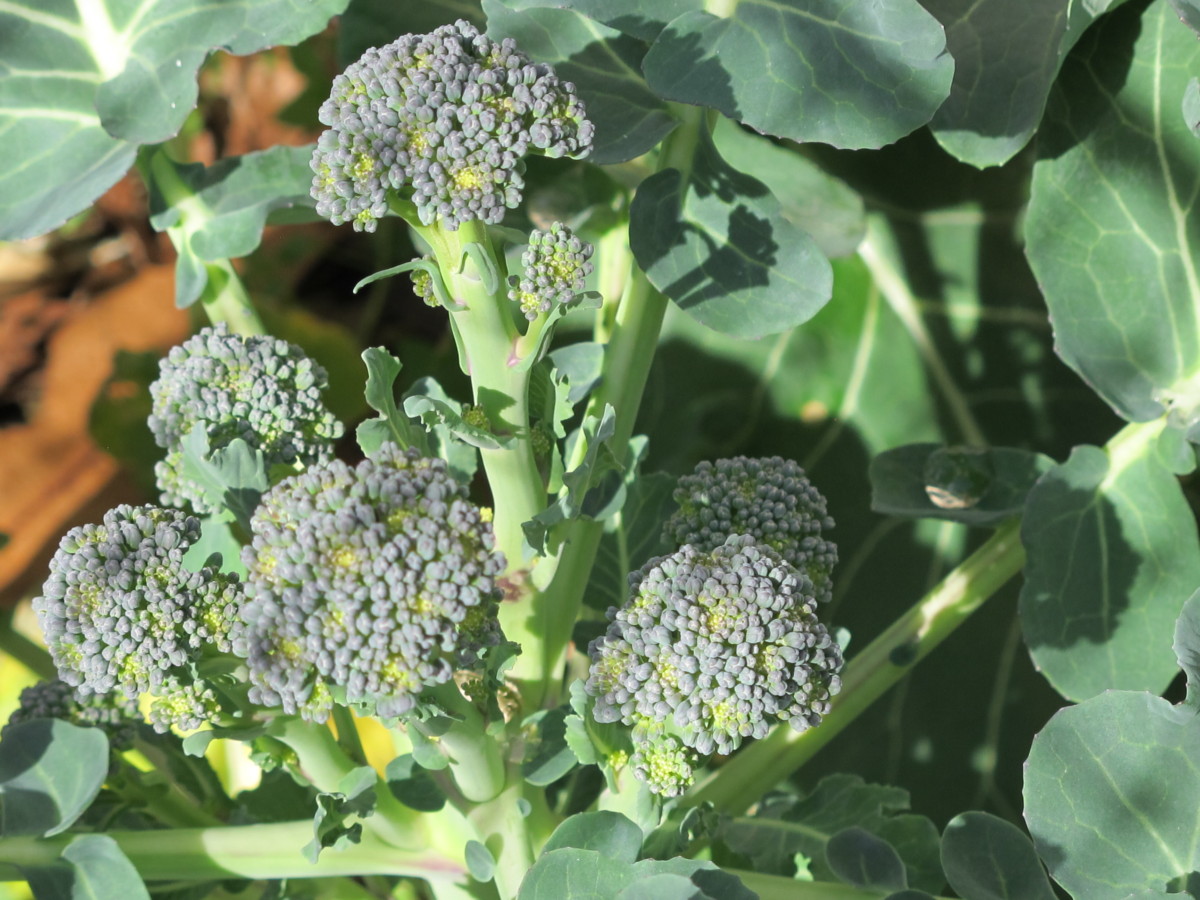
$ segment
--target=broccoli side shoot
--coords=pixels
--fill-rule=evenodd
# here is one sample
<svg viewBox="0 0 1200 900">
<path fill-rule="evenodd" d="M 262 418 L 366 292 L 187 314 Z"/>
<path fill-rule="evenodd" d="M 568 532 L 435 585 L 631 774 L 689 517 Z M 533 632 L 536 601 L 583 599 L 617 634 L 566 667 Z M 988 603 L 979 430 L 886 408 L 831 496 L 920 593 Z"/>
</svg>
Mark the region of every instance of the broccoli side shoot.
<svg viewBox="0 0 1200 900">
<path fill-rule="evenodd" d="M 210 450 L 220 450 L 237 438 L 263 452 L 268 470 L 276 466 L 293 470 L 332 459 L 334 442 L 343 435 L 343 427 L 323 405 L 320 392 L 327 386 L 326 372 L 297 346 L 273 337 L 233 335 L 223 323 L 204 329 L 173 350 L 160 363 L 160 376 L 151 386 L 153 409 L 147 422 L 159 445 L 168 451 L 155 470 L 163 504 L 177 506 L 188 504 L 198 513 L 213 513 L 201 486 L 185 474 L 182 445 L 185 437 L 198 425 L 206 431 Z"/>
<path fill-rule="evenodd" d="M 621 609 L 610 608 L 608 632 L 590 645 L 591 669 L 585 688 L 595 699 L 593 714 L 597 723 L 620 722 L 632 727 L 636 751 L 631 760 L 636 776 L 661 795 L 678 796 L 691 782 L 694 763 L 714 752 L 729 754 L 746 738 L 762 738 L 777 721 L 802 731 L 819 723 L 840 685 L 841 649 L 815 615 L 817 603 L 811 581 L 770 548 L 757 544 L 751 535 L 733 535 L 717 548 L 707 551 L 688 545 L 672 554 L 652 560 L 630 576 L 631 597 Z"/>
<path fill-rule="evenodd" d="M 253 541 L 243 552 L 252 599 L 246 613 L 248 624 L 244 654 L 249 660 L 253 701 L 323 722 L 335 702 L 357 705 L 371 714 L 391 717 L 408 711 L 423 688 L 447 682 L 456 668 L 474 666 L 482 649 L 499 642 L 497 578 L 504 569 L 504 558 L 494 551 L 490 527 L 443 462 L 389 445 L 354 468 L 335 460 L 284 480 L 267 493 L 251 521 Z"/>
<path fill-rule="evenodd" d="M 526 251 L 522 255 L 523 275 L 509 277 L 509 298 L 518 304 L 523 315 L 530 321 L 551 310 L 555 305 L 571 306 L 585 287 L 585 279 L 593 269 L 589 260 L 593 252 L 592 244 L 580 240 L 564 223 L 554 222 L 549 231 L 535 230 L 531 233 Z"/>
<path fill-rule="evenodd" d="M 0 741 L 8 728 L 23 722 L 40 718 L 59 719 L 78 726 L 101 728 L 109 738 L 110 746 L 117 751 L 128 749 L 136 736 L 138 725 L 144 720 L 135 701 L 121 693 L 100 694 L 83 693 L 60 679 L 50 679 L 23 689 L 20 695 L 17 708 L 13 710 L 7 723 L 0 731 Z"/>
<path fill-rule="evenodd" d="M 150 722 L 161 732 L 174 725 L 187 730 L 199 727 L 220 709 L 213 689 L 196 672 L 195 665 L 203 656 L 230 653 L 244 597 L 238 578 L 206 566 L 195 572 L 184 566 L 183 556 L 200 535 L 199 520 L 178 510 L 121 505 L 105 514 L 102 524 L 74 527 L 64 537 L 50 564 L 50 575 L 33 605 L 60 678 L 83 695 L 120 691 L 131 700 L 146 692 L 155 696 L 149 712 Z"/>
<path fill-rule="evenodd" d="M 389 208 L 390 192 L 412 202 L 423 225 L 439 221 L 450 231 L 470 220 L 499 223 L 506 209 L 518 206 L 524 185 L 522 157 L 533 151 L 551 157 L 583 157 L 590 151 L 593 129 L 572 84 L 560 81 L 550 66 L 531 62 L 509 39 L 494 41 L 462 20 L 424 35 L 406 35 L 385 46 L 371 49 L 334 79 L 331 94 L 318 113 L 321 122 L 330 128 L 320 136 L 311 163 L 315 175 L 311 189 L 318 213 L 336 224 L 351 222 L 356 230 L 372 231 Z"/>
<path fill-rule="evenodd" d="M 832 571 L 838 559 L 836 544 L 821 535 L 835 524 L 827 512 L 826 500 L 797 463 L 778 457 L 759 458 L 737 457 L 699 463 L 693 473 L 680 478 L 673 496 L 679 507 L 664 526 L 664 534 L 676 545 L 689 544 L 706 551 L 717 548 L 733 534 L 751 535 L 759 543 L 772 549 L 811 579 L 820 601 L 828 601 L 832 595 Z"/>
</svg>

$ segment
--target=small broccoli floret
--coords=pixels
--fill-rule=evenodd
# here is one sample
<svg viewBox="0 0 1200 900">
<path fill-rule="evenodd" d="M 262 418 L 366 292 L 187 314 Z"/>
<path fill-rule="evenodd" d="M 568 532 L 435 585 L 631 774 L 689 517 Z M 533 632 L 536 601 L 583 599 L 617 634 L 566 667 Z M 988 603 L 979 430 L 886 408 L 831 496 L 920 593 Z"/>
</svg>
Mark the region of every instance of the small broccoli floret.
<svg viewBox="0 0 1200 900">
<path fill-rule="evenodd" d="M 78 526 L 67 533 L 50 563 L 50 576 L 33 604 L 60 679 L 83 694 L 107 694 L 118 690 L 131 699 L 148 692 L 156 697 L 150 709 L 150 720 L 160 732 L 174 725 L 191 731 L 218 711 L 216 696 L 196 673 L 194 664 L 207 654 L 229 653 L 239 624 L 243 593 L 237 578 L 206 567 L 194 572 L 183 565 L 183 556 L 200 535 L 200 520 L 174 509 L 121 506 L 107 512 L 101 525 Z"/>
<path fill-rule="evenodd" d="M 654 559 L 630 576 L 631 597 L 621 609 L 609 609 L 609 630 L 590 645 L 591 668 L 585 688 L 595 699 L 593 714 L 597 723 L 620 722 L 632 727 L 639 756 L 632 761 L 650 786 L 664 793 L 675 793 L 687 786 L 692 761 L 681 749 L 690 748 L 700 756 L 734 751 L 745 738 L 762 738 L 775 722 L 786 722 L 800 732 L 819 723 L 840 685 L 841 649 L 815 615 L 816 602 L 811 582 L 768 547 L 760 546 L 750 535 L 735 535 L 710 552 L 686 545 L 671 555 Z"/>
<path fill-rule="evenodd" d="M 692 474 L 680 477 L 673 497 L 680 506 L 664 526 L 664 534 L 676 545 L 690 544 L 704 550 L 716 549 L 732 534 L 749 534 L 759 543 L 769 547 L 810 578 L 822 602 L 832 597 L 832 571 L 837 561 L 837 545 L 821 536 L 822 531 L 833 528 L 833 519 L 827 514 L 826 501 L 798 464 L 780 457 L 758 458 L 736 457 L 713 462 L 701 461 Z"/>
<path fill-rule="evenodd" d="M 463 20 L 423 35 L 406 35 L 383 47 L 371 49 L 334 79 L 331 94 L 318 113 L 321 122 L 331 128 L 320 136 L 311 163 L 317 212 L 335 224 L 352 223 L 356 230 L 375 231 L 376 223 L 388 210 L 390 191 L 412 201 L 423 225 L 438 221 L 450 231 L 470 220 L 499 223 L 506 209 L 518 206 L 524 185 L 522 157 L 533 151 L 552 157 L 583 157 L 590 151 L 593 129 L 572 84 L 559 81 L 550 66 L 531 62 L 509 39 L 494 41 Z"/>
<path fill-rule="evenodd" d="M 410 275 L 414 293 L 423 300 L 426 306 L 435 307 L 442 306 L 433 284 L 433 276 L 425 269 L 420 268 L 411 270 Z M 422 258 L 432 262 L 433 256 L 427 255 Z"/>
<path fill-rule="evenodd" d="M 159 446 L 167 450 L 166 458 L 157 464 L 155 472 L 163 504 L 179 506 L 189 503 L 197 513 L 213 512 L 202 487 L 184 473 L 182 442 L 195 426 L 204 426 L 211 451 L 221 449 L 240 437 L 253 449 L 262 450 L 268 469 L 278 466 L 294 469 L 331 459 L 334 442 L 343 434 L 343 427 L 322 404 L 320 393 L 327 385 L 326 372 L 299 348 L 275 337 L 233 335 L 223 323 L 204 329 L 169 353 L 160 363 L 160 376 L 151 386 L 153 406 L 148 423 Z"/>
<path fill-rule="evenodd" d="M 443 461 L 385 445 L 376 456 L 352 468 L 337 460 L 286 479 L 267 493 L 251 521 L 253 541 L 243 552 L 251 593 L 245 651 L 253 684 L 251 700 L 322 722 L 335 702 L 359 705 L 373 714 L 392 717 L 410 710 L 423 688 L 447 682 L 457 668 L 475 665 L 483 648 L 499 643 L 497 577 L 505 567 L 503 557 L 494 551 L 491 530 Z"/>
<path fill-rule="evenodd" d="M 138 724 L 143 721 L 136 702 L 120 693 L 100 694 L 81 694 L 73 687 L 60 679 L 51 679 L 26 688 L 21 692 L 17 707 L 0 733 L 1 740 L 7 728 L 29 720 L 41 718 L 59 719 L 75 725 L 101 728 L 106 734 L 113 749 L 119 751 L 130 748 L 135 737 Z"/>
<path fill-rule="evenodd" d="M 549 231 L 534 230 L 530 236 L 527 249 L 522 256 L 523 273 L 521 277 L 510 276 L 508 297 L 518 304 L 525 317 L 532 321 L 539 315 L 550 311 L 555 305 L 570 306 L 585 287 L 585 279 L 593 268 L 589 260 L 593 252 L 592 244 L 580 240 L 564 223 L 555 222 Z"/>
</svg>

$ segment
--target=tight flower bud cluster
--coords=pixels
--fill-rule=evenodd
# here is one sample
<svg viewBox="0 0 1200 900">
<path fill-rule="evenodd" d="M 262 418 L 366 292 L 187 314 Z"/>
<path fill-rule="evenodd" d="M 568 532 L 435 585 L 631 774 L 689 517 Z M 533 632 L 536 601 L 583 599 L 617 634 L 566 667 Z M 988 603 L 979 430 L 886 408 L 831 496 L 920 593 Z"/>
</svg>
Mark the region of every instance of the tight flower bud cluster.
<svg viewBox="0 0 1200 900">
<path fill-rule="evenodd" d="M 251 522 L 253 540 L 242 552 L 252 599 L 246 611 L 247 631 L 239 654 L 247 658 L 252 682 L 251 701 L 323 722 L 335 702 L 356 705 L 370 714 L 388 717 L 408 712 L 423 688 L 447 682 L 457 668 L 475 666 L 483 649 L 499 642 L 497 578 L 504 568 L 504 558 L 493 550 L 492 531 L 443 462 L 389 445 L 354 468 L 336 460 L 283 480 L 265 495 Z"/>
<path fill-rule="evenodd" d="M 836 544 L 821 535 L 835 524 L 827 512 L 826 501 L 797 463 L 778 457 L 758 458 L 738 457 L 700 463 L 692 474 L 680 477 L 674 495 L 679 508 L 664 526 L 664 534 L 676 545 L 690 544 L 703 550 L 713 550 L 735 534 L 751 535 L 759 543 L 772 549 L 812 580 L 818 599 L 826 601 L 832 597 L 832 571 L 838 559 Z"/>
<path fill-rule="evenodd" d="M 779 721 L 802 731 L 819 723 L 840 685 L 841 649 L 817 618 L 813 584 L 809 578 L 751 535 L 734 535 L 710 551 L 687 545 L 672 554 L 652 560 L 630 576 L 631 597 L 623 607 L 609 609 L 610 628 L 588 648 L 593 663 L 585 687 L 594 700 L 593 716 L 598 723 L 621 722 L 632 727 L 636 750 L 632 763 L 638 776 L 659 794 L 678 795 L 690 782 L 693 761 L 713 753 L 729 754 L 747 738 L 761 738 Z"/>
<path fill-rule="evenodd" d="M 570 306 L 585 288 L 585 280 L 592 270 L 592 264 L 588 261 L 593 253 L 592 245 L 580 239 L 563 223 L 555 221 L 549 231 L 535 230 L 531 233 L 527 247 L 522 256 L 522 277 L 510 276 L 508 297 L 518 304 L 526 319 L 533 320 L 557 305 Z"/>
<path fill-rule="evenodd" d="M 33 604 L 60 679 L 84 695 L 120 691 L 131 700 L 146 692 L 156 697 L 149 711 L 150 722 L 161 732 L 174 725 L 187 730 L 197 728 L 216 713 L 219 704 L 211 686 L 196 676 L 194 663 L 208 653 L 230 653 L 239 623 L 243 594 L 238 578 L 205 566 L 194 572 L 183 564 L 184 555 L 200 536 L 200 521 L 178 510 L 121 505 L 105 514 L 102 524 L 77 527 L 66 533 L 50 564 L 50 576 Z"/>
<path fill-rule="evenodd" d="M 128 749 L 136 736 L 138 724 L 143 721 L 136 702 L 120 693 L 108 694 L 82 694 L 75 688 L 60 679 L 55 678 L 35 684 L 22 690 L 17 707 L 10 715 L 8 722 L 0 732 L 0 741 L 9 728 L 31 719 L 58 719 L 77 726 L 101 728 L 109 738 L 110 746 L 117 751 Z"/>
<path fill-rule="evenodd" d="M 297 346 L 273 337 L 232 335 L 224 323 L 204 329 L 171 351 L 160 363 L 160 376 L 151 386 L 153 406 L 148 422 L 156 442 L 168 452 L 155 470 L 163 504 L 175 506 L 189 505 L 198 513 L 214 512 L 201 485 L 186 474 L 182 445 L 186 436 L 198 425 L 206 431 L 210 450 L 220 450 L 239 438 L 263 453 L 268 470 L 278 466 L 294 469 L 332 459 L 333 443 L 343 434 L 343 427 L 322 404 L 321 392 L 327 385 L 326 372 Z"/>
<path fill-rule="evenodd" d="M 349 221 L 356 230 L 375 231 L 376 221 L 388 212 L 391 191 L 411 201 L 423 225 L 438 221 L 451 231 L 471 219 L 498 224 L 506 209 L 518 206 L 524 185 L 522 157 L 534 151 L 551 157 L 583 157 L 590 151 L 593 129 L 572 84 L 560 81 L 549 66 L 531 62 L 509 39 L 494 41 L 462 20 L 424 35 L 406 35 L 386 46 L 371 49 L 334 80 L 330 97 L 320 108 L 319 119 L 331 129 L 321 134 L 310 165 L 315 173 L 312 188 L 318 213 L 338 225 Z"/>
</svg>

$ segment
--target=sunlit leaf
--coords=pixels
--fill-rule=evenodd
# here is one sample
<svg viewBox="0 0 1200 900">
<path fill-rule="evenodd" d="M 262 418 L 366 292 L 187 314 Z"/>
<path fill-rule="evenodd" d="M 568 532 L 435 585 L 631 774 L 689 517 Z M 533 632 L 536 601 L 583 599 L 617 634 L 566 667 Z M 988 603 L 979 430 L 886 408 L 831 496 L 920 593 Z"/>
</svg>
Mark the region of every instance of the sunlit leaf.
<svg viewBox="0 0 1200 900">
<path fill-rule="evenodd" d="M 966 812 L 952 819 L 943 834 L 941 851 L 943 865 L 950 884 L 959 895 L 967 900 L 1055 900 L 1055 895 L 1029 838 L 1014 825 L 991 814 L 980 812 Z"/>
</svg>

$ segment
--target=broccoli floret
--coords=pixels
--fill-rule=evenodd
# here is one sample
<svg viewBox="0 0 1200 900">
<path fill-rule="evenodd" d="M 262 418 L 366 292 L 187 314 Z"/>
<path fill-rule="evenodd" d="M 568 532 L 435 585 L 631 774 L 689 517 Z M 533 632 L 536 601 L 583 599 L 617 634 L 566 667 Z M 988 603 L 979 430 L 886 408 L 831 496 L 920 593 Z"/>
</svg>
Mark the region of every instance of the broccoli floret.
<svg viewBox="0 0 1200 900">
<path fill-rule="evenodd" d="M 50 563 L 50 576 L 33 604 L 60 679 L 83 694 L 107 694 L 118 690 L 131 700 L 146 692 L 155 696 L 148 717 L 157 730 L 164 731 L 173 725 L 190 731 L 215 715 L 219 704 L 212 689 L 195 670 L 195 663 L 208 654 L 230 653 L 240 620 L 243 592 L 238 579 L 207 566 L 193 572 L 182 563 L 185 553 L 200 536 L 199 520 L 178 510 L 121 505 L 105 514 L 102 524 L 76 527 L 67 532 Z"/>
<path fill-rule="evenodd" d="M 147 422 L 159 445 L 168 451 L 155 470 L 162 503 L 175 506 L 189 504 L 197 513 L 214 513 L 201 486 L 185 474 L 182 442 L 195 426 L 204 426 L 211 450 L 220 450 L 239 437 L 263 453 L 268 470 L 279 465 L 293 470 L 332 459 L 334 442 L 343 435 L 343 427 L 322 404 L 320 393 L 327 385 L 326 372 L 299 348 L 283 340 L 265 336 L 244 336 L 231 333 L 224 323 L 204 329 L 169 353 L 160 363 L 160 376 L 151 386 L 153 409 Z"/>
<path fill-rule="evenodd" d="M 518 304 L 526 319 L 533 321 L 538 315 L 548 312 L 556 305 L 570 306 L 585 287 L 585 279 L 593 268 L 589 260 L 593 252 L 592 244 L 580 240 L 564 223 L 555 222 L 549 231 L 535 230 L 531 233 L 527 248 L 522 257 L 523 272 L 522 277 L 510 276 L 508 297 Z"/>
<path fill-rule="evenodd" d="M 427 270 L 418 268 L 410 271 L 410 277 L 414 293 L 424 301 L 425 305 L 436 308 L 441 305 L 433 283 L 433 277 Z M 432 255 L 427 255 L 422 258 L 428 261 L 433 261 Z"/>
<path fill-rule="evenodd" d="M 631 597 L 623 607 L 609 609 L 609 628 L 590 647 L 591 669 L 584 688 L 595 699 L 593 714 L 597 723 L 621 722 L 633 728 L 635 772 L 657 792 L 676 796 L 690 783 L 692 763 L 699 757 L 736 750 L 744 738 L 762 738 L 775 722 L 786 722 L 800 732 L 819 723 L 840 685 L 841 649 L 815 615 L 816 601 L 811 581 L 772 550 L 748 535 L 732 535 L 719 547 L 708 551 L 687 545 L 671 555 L 654 559 L 630 576 Z"/>
<path fill-rule="evenodd" d="M 59 719 L 75 725 L 100 728 L 106 732 L 111 747 L 118 751 L 128 749 L 136 736 L 138 726 L 143 720 L 135 700 L 120 693 L 100 694 L 81 694 L 73 687 L 60 679 L 51 679 L 25 688 L 20 695 L 17 708 L 12 712 L 6 725 L 0 731 L 1 741 L 7 728 L 29 720 L 41 718 Z"/>
<path fill-rule="evenodd" d="M 533 151 L 552 157 L 583 157 L 590 151 L 593 129 L 572 84 L 560 82 L 550 66 L 531 62 L 509 39 L 496 42 L 462 20 L 424 35 L 406 35 L 383 47 L 371 49 L 334 79 L 331 94 L 318 113 L 321 122 L 331 128 L 320 136 L 310 164 L 315 174 L 312 187 L 318 213 L 336 224 L 351 222 L 356 230 L 372 231 L 389 206 L 389 192 L 412 201 L 423 225 L 438 221 L 450 231 L 470 220 L 499 223 L 506 209 L 518 206 L 524 185 L 522 157 Z"/>
<path fill-rule="evenodd" d="M 245 652 L 251 673 L 251 700 L 322 722 L 335 702 L 357 705 L 374 715 L 393 716 L 409 711 L 423 688 L 447 682 L 456 668 L 475 666 L 483 649 L 499 642 L 497 578 L 504 569 L 504 558 L 494 550 L 490 527 L 443 462 L 389 445 L 354 468 L 336 460 L 283 480 L 266 494 L 251 521 L 253 540 L 243 552 L 251 594 Z"/>
<path fill-rule="evenodd" d="M 836 544 L 820 535 L 835 524 L 828 514 L 825 499 L 796 462 L 779 457 L 757 458 L 737 457 L 698 464 L 692 474 L 679 478 L 673 497 L 680 507 L 664 525 L 664 535 L 676 545 L 690 544 L 704 550 L 715 549 L 732 534 L 749 534 L 759 543 L 772 548 L 811 580 L 821 602 L 832 597 L 832 571 L 838 559 Z"/>
</svg>

